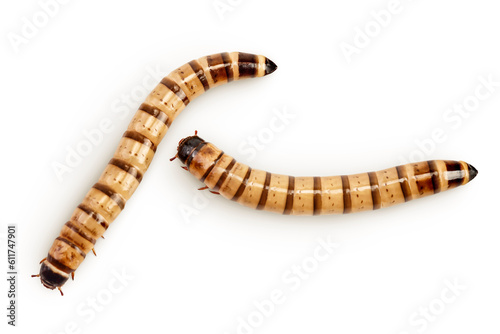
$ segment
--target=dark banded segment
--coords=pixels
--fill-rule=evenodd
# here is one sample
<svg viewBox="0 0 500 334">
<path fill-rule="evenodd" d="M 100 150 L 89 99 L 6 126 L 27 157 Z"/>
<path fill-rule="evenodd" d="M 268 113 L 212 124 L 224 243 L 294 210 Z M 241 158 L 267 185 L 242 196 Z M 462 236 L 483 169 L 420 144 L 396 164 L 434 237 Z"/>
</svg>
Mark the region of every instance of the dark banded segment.
<svg viewBox="0 0 500 334">
<path fill-rule="evenodd" d="M 162 111 L 159 109 L 146 103 L 142 103 L 139 109 L 151 115 L 168 126 L 169 127 L 172 123 L 167 114 Z"/>
<path fill-rule="evenodd" d="M 47 256 L 46 260 L 55 267 L 60 270 L 67 274 L 70 274 L 76 270 L 71 268 L 70 268 L 65 265 L 51 256 L 50 253 Z"/>
<path fill-rule="evenodd" d="M 436 163 L 434 160 L 430 160 L 429 162 L 428 160 L 429 170 L 429 171 L 431 175 L 434 192 L 434 193 L 438 193 L 441 191 L 440 178 L 439 171 L 437 167 Z"/>
<path fill-rule="evenodd" d="M 239 74 L 239 78 L 248 78 L 257 76 L 258 68 L 258 57 L 257 55 L 239 52 L 238 54 Z"/>
<path fill-rule="evenodd" d="M 76 250 L 81 256 L 85 258 L 86 257 L 86 253 L 82 251 L 79 247 L 72 242 L 60 236 L 55 239 L 58 240 L 62 242 L 67 244 L 69 246 Z"/>
<path fill-rule="evenodd" d="M 210 72 L 210 74 L 215 84 L 222 82 L 227 82 L 227 73 L 225 67 L 224 61 L 221 54 L 216 54 L 207 57 L 208 68 Z"/>
<path fill-rule="evenodd" d="M 446 174 L 446 178 L 448 182 L 448 188 L 454 188 L 463 184 L 465 176 L 465 170 L 462 169 L 462 164 L 456 161 L 444 161 L 446 166 L 447 173 Z"/>
<path fill-rule="evenodd" d="M 269 188 L 271 180 L 271 173 L 267 172 L 266 171 L 265 183 L 264 181 L 262 192 L 260 197 L 259 202 L 256 209 L 259 210 L 260 210 L 264 209 L 265 205 L 266 204 L 269 192 Z"/>
<path fill-rule="evenodd" d="M 341 176 L 343 191 L 344 213 L 350 213 L 352 210 L 351 196 L 350 189 L 350 185 L 349 180 L 347 175 L 343 175 Z"/>
<path fill-rule="evenodd" d="M 217 183 L 214 188 L 214 191 L 219 191 L 220 189 L 220 188 L 228 176 L 231 170 L 234 166 L 236 164 L 236 160 L 233 158 L 232 160 L 222 173 Z"/>
<path fill-rule="evenodd" d="M 136 141 L 148 147 L 154 152 L 156 152 L 156 147 L 155 145 L 150 139 L 136 131 L 126 131 L 123 136 L 123 137 L 131 139 Z"/>
<path fill-rule="evenodd" d="M 93 188 L 98 190 L 102 192 L 110 198 L 119 206 L 121 210 L 123 210 L 125 206 L 125 201 L 119 194 L 114 191 L 109 186 L 99 183 L 95 183 L 97 184 L 94 184 Z"/>
<path fill-rule="evenodd" d="M 109 227 L 109 223 L 106 221 L 104 217 L 87 206 L 83 204 L 79 204 L 81 205 L 78 205 L 78 208 L 83 211 L 87 214 L 98 223 L 103 227 L 106 229 Z"/>
<path fill-rule="evenodd" d="M 396 167 L 399 180 L 399 183 L 401 187 L 405 202 L 411 200 L 412 196 L 410 187 L 408 179 L 405 175 L 405 174 L 404 168 L 406 167 L 401 165 Z"/>
<path fill-rule="evenodd" d="M 227 81 L 230 82 L 234 80 L 234 75 L 232 67 L 232 61 L 230 56 L 229 53 L 225 52 L 223 53 L 221 53 L 222 58 L 226 73 Z"/>
<path fill-rule="evenodd" d="M 381 208 L 381 196 L 379 190 L 378 179 L 376 173 L 377 172 L 370 172 L 368 173 L 371 189 L 372 200 L 373 206 L 373 210 L 376 210 Z"/>
<path fill-rule="evenodd" d="M 208 81 L 205 75 L 204 71 L 202 67 L 197 60 L 193 60 L 188 63 L 191 67 L 203 86 L 205 91 L 209 90 L 210 88 Z"/>
<path fill-rule="evenodd" d="M 143 176 L 141 172 L 136 168 L 122 160 L 114 158 L 112 158 L 109 162 L 108 164 L 110 164 L 119 168 L 136 178 L 138 182 L 141 182 Z"/>
<path fill-rule="evenodd" d="M 321 213 L 322 207 L 322 202 L 321 189 L 322 191 L 321 178 L 319 177 L 314 177 L 314 188 L 313 192 L 314 196 L 313 211 L 313 215 L 318 215 Z"/>
<path fill-rule="evenodd" d="M 211 172 L 215 166 L 220 160 L 224 154 L 224 153 L 222 150 L 221 152 L 217 158 L 213 162 L 211 165 L 204 174 L 200 180 L 202 182 L 206 181 L 205 180 Z"/>
<path fill-rule="evenodd" d="M 167 76 L 162 79 L 161 83 L 175 94 L 183 101 L 184 105 L 188 105 L 190 101 L 189 100 L 186 94 L 177 83 L 171 79 Z"/>
<path fill-rule="evenodd" d="M 252 169 L 249 167 L 237 191 L 233 197 L 232 200 L 236 202 L 243 193 L 247 185 L 250 174 Z"/>
<path fill-rule="evenodd" d="M 287 194 L 285 208 L 283 214 L 286 215 L 290 215 L 292 211 L 293 207 L 295 183 L 295 178 L 296 177 L 292 176 L 287 177 L 289 178 Z"/>
<path fill-rule="evenodd" d="M 206 142 L 202 142 L 194 148 L 189 155 L 186 161 L 186 165 L 189 171 L 189 168 L 193 159 L 198 153 L 207 143 Z"/>
<path fill-rule="evenodd" d="M 96 241 L 97 240 L 93 238 L 85 233 L 74 224 L 73 223 L 72 221 L 69 221 L 65 223 L 65 227 L 66 226 L 71 230 L 76 233 L 81 237 L 86 240 L 95 245 Z"/>
</svg>

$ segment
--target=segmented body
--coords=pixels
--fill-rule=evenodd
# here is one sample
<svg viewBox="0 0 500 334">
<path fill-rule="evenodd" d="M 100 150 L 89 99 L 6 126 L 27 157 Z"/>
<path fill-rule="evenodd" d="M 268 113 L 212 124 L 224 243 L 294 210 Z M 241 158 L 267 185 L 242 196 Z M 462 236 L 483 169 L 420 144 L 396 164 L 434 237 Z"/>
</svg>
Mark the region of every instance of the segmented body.
<svg viewBox="0 0 500 334">
<path fill-rule="evenodd" d="M 287 215 L 311 215 L 342 214 L 384 208 L 451 189 L 469 182 L 477 175 L 477 169 L 463 161 L 434 160 L 407 164 L 374 172 L 337 176 L 317 177 L 298 177 L 276 174 L 252 168 L 237 161 L 212 144 L 196 136 L 182 139 L 178 148 L 178 157 L 186 164 L 187 170 L 209 188 L 227 198 L 254 209 L 274 212 Z"/>
<path fill-rule="evenodd" d="M 209 89 L 235 80 L 264 76 L 271 73 L 276 69 L 276 65 L 266 57 L 246 53 L 235 52 L 215 54 L 194 60 L 173 71 L 158 84 L 142 104 L 130 123 L 119 144 L 118 148 L 96 184 L 92 187 L 63 228 L 50 249 L 47 257 L 42 263 L 40 274 L 43 285 L 51 289 L 62 286 L 82 262 L 89 251 L 93 250 L 96 240 L 100 238 L 124 208 L 126 203 L 137 188 L 149 166 L 157 148 L 173 121 L 188 103 Z"/>
</svg>

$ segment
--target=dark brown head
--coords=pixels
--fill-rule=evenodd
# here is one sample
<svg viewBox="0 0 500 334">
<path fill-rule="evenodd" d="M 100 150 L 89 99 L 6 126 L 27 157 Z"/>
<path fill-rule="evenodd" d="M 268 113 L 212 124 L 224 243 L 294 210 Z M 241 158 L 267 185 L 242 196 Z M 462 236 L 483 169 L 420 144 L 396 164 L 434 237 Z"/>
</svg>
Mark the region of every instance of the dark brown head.
<svg viewBox="0 0 500 334">
<path fill-rule="evenodd" d="M 45 287 L 52 290 L 63 286 L 68 279 L 69 275 L 60 271 L 45 260 L 41 264 L 39 276 L 42 284 Z"/>
<path fill-rule="evenodd" d="M 177 156 L 181 161 L 181 162 L 185 164 L 190 154 L 201 144 L 205 143 L 205 141 L 199 137 L 195 135 L 196 136 L 190 136 L 185 138 L 180 141 L 177 150 Z"/>
</svg>

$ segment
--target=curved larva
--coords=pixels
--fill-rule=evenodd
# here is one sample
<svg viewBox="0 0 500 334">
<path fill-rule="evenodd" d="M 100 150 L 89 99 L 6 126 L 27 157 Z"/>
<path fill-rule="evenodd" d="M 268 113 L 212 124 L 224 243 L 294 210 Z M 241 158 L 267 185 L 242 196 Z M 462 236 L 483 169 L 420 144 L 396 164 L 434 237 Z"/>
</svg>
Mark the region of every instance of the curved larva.
<svg viewBox="0 0 500 334">
<path fill-rule="evenodd" d="M 211 88 L 236 80 L 254 77 L 262 77 L 275 71 L 277 67 L 272 61 L 263 56 L 237 52 L 210 55 L 191 61 L 175 70 L 163 79 L 148 96 L 135 115 L 123 136 L 115 153 L 96 184 L 92 187 L 63 228 L 50 249 L 47 258 L 42 261 L 39 275 L 44 286 L 50 289 L 60 288 L 74 272 L 93 248 L 96 242 L 124 208 L 125 204 L 135 191 L 152 160 L 157 147 L 173 121 L 188 103 Z"/>
<path fill-rule="evenodd" d="M 179 143 L 177 156 L 186 165 L 187 170 L 210 189 L 219 192 L 222 196 L 254 209 L 274 212 L 287 215 L 314 215 L 339 214 L 372 210 L 387 207 L 447 190 L 470 182 L 478 173 L 474 167 L 462 161 L 434 160 L 407 164 L 375 172 L 350 175 L 319 177 L 298 177 L 275 174 L 251 168 L 237 161 L 212 144 L 205 141 L 196 135 L 184 139 Z"/>
</svg>

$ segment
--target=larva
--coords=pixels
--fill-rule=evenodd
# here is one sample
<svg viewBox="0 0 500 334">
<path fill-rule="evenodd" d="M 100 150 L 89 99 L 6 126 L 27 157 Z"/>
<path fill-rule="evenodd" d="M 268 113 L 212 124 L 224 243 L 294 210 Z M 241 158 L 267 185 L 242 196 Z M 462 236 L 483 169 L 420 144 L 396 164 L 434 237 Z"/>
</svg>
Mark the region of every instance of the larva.
<svg viewBox="0 0 500 334">
<path fill-rule="evenodd" d="M 383 208 L 430 195 L 466 184 L 476 177 L 478 172 L 473 166 L 462 161 L 434 160 L 407 164 L 379 171 L 350 175 L 319 177 L 298 177 L 275 174 L 251 168 L 237 161 L 212 144 L 195 135 L 182 139 L 179 143 L 176 156 L 184 163 L 187 170 L 214 192 L 218 192 L 224 197 L 254 209 L 274 212 L 286 215 L 310 215 L 343 214 Z"/>
<path fill-rule="evenodd" d="M 237 52 L 229 53 L 225 52 L 206 56 L 190 62 L 176 69 L 163 79 L 148 96 L 135 115 L 123 136 L 115 153 L 97 182 L 86 195 L 80 205 L 76 208 L 68 222 L 62 228 L 60 234 L 55 240 L 46 258 L 42 260 L 39 275 L 32 275 L 40 278 L 43 285 L 50 289 L 60 288 L 68 279 L 70 275 L 74 278 L 74 272 L 94 247 L 96 240 L 100 238 L 119 214 L 140 183 L 154 156 L 156 149 L 173 121 L 188 103 L 209 89 L 235 80 L 264 76 L 275 71 L 277 67 L 274 62 L 263 56 Z"/>
</svg>

